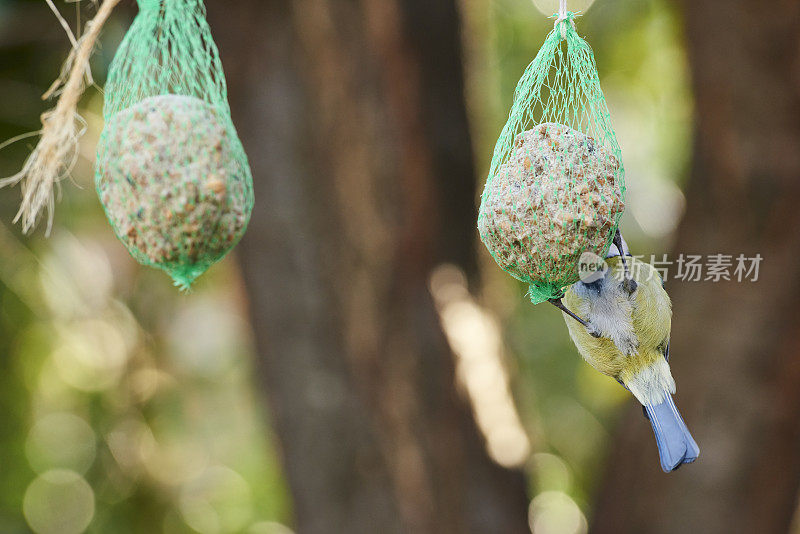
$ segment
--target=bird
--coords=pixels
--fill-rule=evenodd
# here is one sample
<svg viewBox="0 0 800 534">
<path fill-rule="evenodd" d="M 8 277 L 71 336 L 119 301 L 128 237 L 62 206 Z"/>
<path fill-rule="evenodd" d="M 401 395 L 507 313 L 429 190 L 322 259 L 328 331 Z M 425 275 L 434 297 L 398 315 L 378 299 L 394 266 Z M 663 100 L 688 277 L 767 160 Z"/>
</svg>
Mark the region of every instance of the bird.
<svg viewBox="0 0 800 534">
<path fill-rule="evenodd" d="M 631 257 L 627 246 L 618 230 L 605 260 L 604 267 L 593 276 L 585 276 L 566 290 L 562 299 L 552 299 L 551 303 L 562 311 L 572 340 L 582 357 L 599 372 L 612 377 L 629 390 L 642 405 L 645 415 L 650 421 L 656 440 L 661 466 L 664 472 L 674 471 L 684 464 L 693 462 L 699 457 L 699 448 L 686 426 L 672 398 L 676 388 L 669 364 L 669 354 L 671 323 L 671 302 L 658 271 L 650 265 Z"/>
</svg>

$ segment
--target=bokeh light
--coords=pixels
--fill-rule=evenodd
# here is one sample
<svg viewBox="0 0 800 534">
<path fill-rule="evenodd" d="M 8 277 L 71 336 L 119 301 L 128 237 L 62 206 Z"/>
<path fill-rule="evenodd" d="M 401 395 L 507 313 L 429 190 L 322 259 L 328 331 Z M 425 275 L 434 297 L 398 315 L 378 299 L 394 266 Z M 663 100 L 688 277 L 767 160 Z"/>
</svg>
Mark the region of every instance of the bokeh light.
<svg viewBox="0 0 800 534">
<path fill-rule="evenodd" d="M 546 491 L 536 496 L 531 503 L 529 511 L 531 534 L 585 534 L 587 530 L 587 521 L 577 504 L 565 493 L 557 491 Z"/>
<path fill-rule="evenodd" d="M 42 474 L 31 482 L 25 493 L 23 504 L 24 515 L 31 529 L 38 534 L 79 534 L 85 530 L 93 519 L 95 507 L 94 493 L 91 487 L 78 473 L 68 470 L 56 469 Z"/>
<path fill-rule="evenodd" d="M 196 298 L 180 307 L 170 324 L 167 334 L 171 355 L 176 366 L 183 372 L 209 377 L 215 376 L 228 369 L 242 352 L 242 339 L 246 337 L 246 326 L 233 310 L 217 299 L 211 298 Z"/>
<path fill-rule="evenodd" d="M 503 364 L 503 346 L 498 321 L 489 311 L 478 305 L 467 289 L 466 278 L 463 271 L 452 265 L 440 265 L 431 275 L 430 286 L 448 340 L 457 358 L 457 377 L 468 393 L 478 425 L 487 440 L 487 449 L 492 458 L 500 464 L 508 467 L 523 465 L 530 454 L 530 442 L 520 420 L 510 390 L 508 373 Z"/>
<path fill-rule="evenodd" d="M 77 389 L 88 392 L 104 390 L 116 386 L 122 374 L 128 356 L 124 338 L 116 326 L 104 320 L 92 319 L 83 321 L 75 321 L 59 329 L 59 341 L 52 355 L 57 371 L 64 382 Z"/>
<path fill-rule="evenodd" d="M 184 485 L 180 499 L 180 511 L 187 524 L 202 534 L 219 534 L 239 531 L 250 522 L 252 514 L 251 489 L 245 479 L 236 472 L 224 466 L 211 466 L 195 479 Z"/>
<path fill-rule="evenodd" d="M 107 305 L 112 293 L 113 285 L 113 276 L 109 259 L 103 248 L 98 243 L 88 240 L 81 240 L 68 232 L 58 231 L 48 242 L 48 250 L 41 263 L 40 278 L 43 299 L 52 312 L 59 317 L 67 318 L 85 315 L 87 311 L 99 309 Z"/>
<path fill-rule="evenodd" d="M 555 490 L 565 492 L 569 492 L 572 488 L 572 474 L 570 469 L 564 460 L 556 455 L 548 453 L 537 453 L 532 456 L 531 462 L 535 485 L 540 493 L 549 490 Z"/>
<path fill-rule="evenodd" d="M 149 427 L 141 418 L 130 417 L 119 422 L 106 436 L 107 445 L 114 459 L 125 474 L 131 477 L 138 476 L 145 467 L 146 463 L 154 452 L 156 446 L 154 437 Z"/>
<path fill-rule="evenodd" d="M 83 418 L 71 413 L 52 413 L 39 419 L 31 429 L 26 442 L 26 454 L 29 462 L 35 471 L 42 473 L 49 470 L 58 468 L 69 469 L 81 474 L 85 473 L 94 461 L 96 450 L 96 437 L 91 427 Z"/>
</svg>

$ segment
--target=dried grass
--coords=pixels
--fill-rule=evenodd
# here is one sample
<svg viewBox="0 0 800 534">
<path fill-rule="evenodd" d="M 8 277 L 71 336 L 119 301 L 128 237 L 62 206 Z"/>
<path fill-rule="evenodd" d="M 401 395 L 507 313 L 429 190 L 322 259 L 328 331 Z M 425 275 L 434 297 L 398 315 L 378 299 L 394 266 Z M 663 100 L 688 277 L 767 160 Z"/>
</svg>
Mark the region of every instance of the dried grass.
<svg viewBox="0 0 800 534">
<path fill-rule="evenodd" d="M 59 182 L 69 175 L 77 160 L 79 139 L 85 131 L 85 123 L 76 110 L 86 85 L 85 80 L 91 81 L 89 70 L 89 61 L 101 29 L 119 0 L 104 0 L 94 18 L 86 23 L 84 34 L 78 40 L 68 31 L 74 46 L 63 67 L 60 75 L 44 95 L 43 100 L 59 94 L 56 106 L 41 116 L 42 130 L 11 139 L 0 145 L 0 149 L 18 140 L 37 135 L 42 136 L 18 173 L 0 180 L 0 187 L 21 185 L 22 201 L 14 222 L 21 221 L 23 232 L 27 233 L 35 227 L 37 220 L 43 209 L 48 211 L 46 235 L 50 233 L 53 220 L 54 190 Z M 69 30 L 68 24 L 59 16 L 60 22 Z M 48 4 L 54 9 L 52 2 L 48 0 Z"/>
</svg>

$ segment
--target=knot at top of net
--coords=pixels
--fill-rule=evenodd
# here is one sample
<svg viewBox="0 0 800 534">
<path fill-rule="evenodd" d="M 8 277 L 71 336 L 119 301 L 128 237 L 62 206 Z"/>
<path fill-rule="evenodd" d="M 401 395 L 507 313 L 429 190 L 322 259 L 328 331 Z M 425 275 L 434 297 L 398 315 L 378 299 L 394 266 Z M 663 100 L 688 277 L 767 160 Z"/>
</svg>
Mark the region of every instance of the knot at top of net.
<svg viewBox="0 0 800 534">
<path fill-rule="evenodd" d="M 575 29 L 574 19 L 580 15 L 580 12 L 565 11 L 561 13 L 555 13 L 550 18 L 555 18 L 554 29 L 558 29 L 560 25 L 561 38 L 565 40 L 567 30 L 570 26 L 574 31 Z"/>
</svg>

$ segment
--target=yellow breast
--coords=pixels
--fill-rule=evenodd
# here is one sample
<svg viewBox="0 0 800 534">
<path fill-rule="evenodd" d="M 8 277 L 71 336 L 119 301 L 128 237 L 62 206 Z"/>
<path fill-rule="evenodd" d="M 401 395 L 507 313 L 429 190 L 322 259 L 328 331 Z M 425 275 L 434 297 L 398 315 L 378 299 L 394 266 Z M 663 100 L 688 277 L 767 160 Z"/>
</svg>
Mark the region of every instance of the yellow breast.
<svg viewBox="0 0 800 534">
<path fill-rule="evenodd" d="M 626 320 L 630 321 L 639 344 L 633 355 L 625 355 L 612 340 L 606 337 L 594 338 L 580 323 L 565 315 L 570 335 L 583 358 L 600 372 L 627 382 L 629 378 L 661 358 L 664 344 L 668 341 L 671 321 L 671 311 L 669 297 L 663 288 L 660 276 L 649 264 L 628 257 L 628 262 L 631 273 L 638 284 L 638 290 L 629 298 L 625 295 L 620 295 L 621 300 L 618 304 L 628 310 L 623 314 Z M 600 312 L 592 298 L 588 298 L 575 292 L 575 285 L 567 291 L 563 303 L 571 310 L 586 319 Z M 609 272 L 607 276 L 615 277 L 610 281 L 622 280 L 623 267 L 619 258 L 608 258 Z"/>
</svg>

